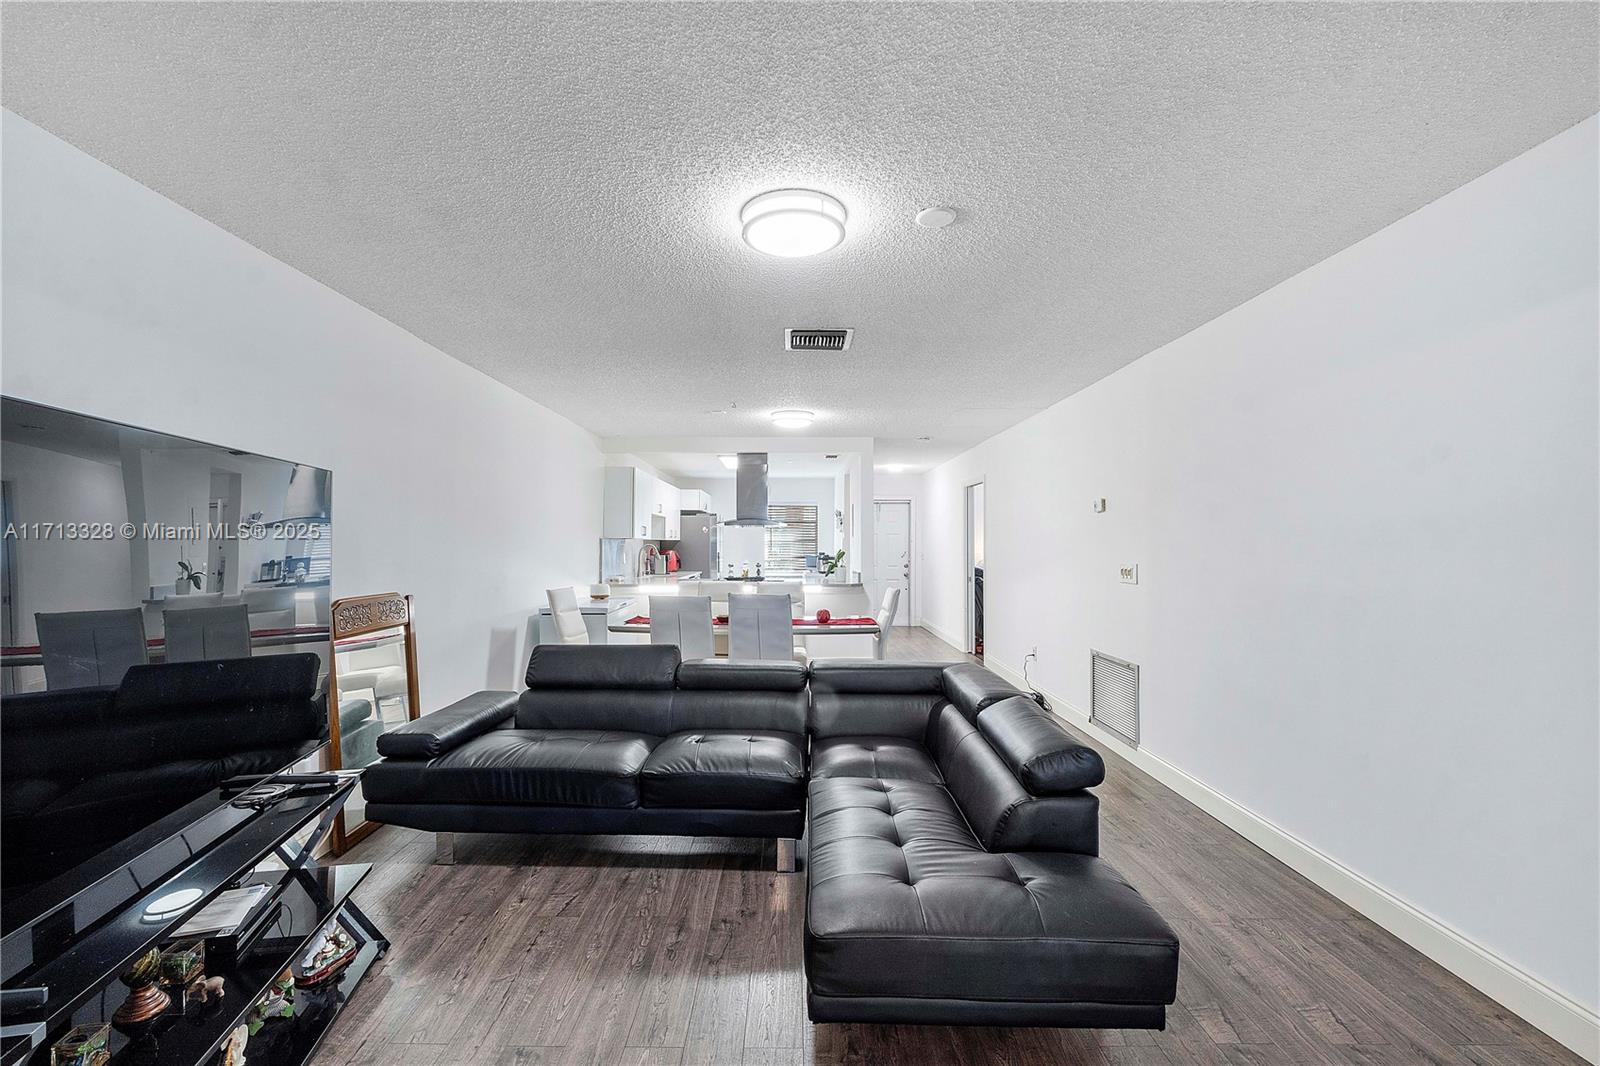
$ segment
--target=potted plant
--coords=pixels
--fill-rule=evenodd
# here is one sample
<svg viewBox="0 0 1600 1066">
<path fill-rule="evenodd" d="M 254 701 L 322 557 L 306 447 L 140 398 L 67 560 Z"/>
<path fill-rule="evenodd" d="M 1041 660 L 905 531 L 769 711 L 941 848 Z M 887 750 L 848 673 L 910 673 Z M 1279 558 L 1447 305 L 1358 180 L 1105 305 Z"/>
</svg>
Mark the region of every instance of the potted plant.
<svg viewBox="0 0 1600 1066">
<path fill-rule="evenodd" d="M 842 548 L 832 555 L 823 554 L 819 556 L 818 568 L 821 574 L 824 583 L 829 583 L 841 566 L 846 554 L 846 550 Z"/>
<path fill-rule="evenodd" d="M 178 595 L 186 595 L 192 590 L 197 591 L 202 590 L 203 584 L 204 572 L 196 569 L 187 562 L 181 559 L 178 561 L 179 575 L 174 584 L 174 592 Z"/>
</svg>

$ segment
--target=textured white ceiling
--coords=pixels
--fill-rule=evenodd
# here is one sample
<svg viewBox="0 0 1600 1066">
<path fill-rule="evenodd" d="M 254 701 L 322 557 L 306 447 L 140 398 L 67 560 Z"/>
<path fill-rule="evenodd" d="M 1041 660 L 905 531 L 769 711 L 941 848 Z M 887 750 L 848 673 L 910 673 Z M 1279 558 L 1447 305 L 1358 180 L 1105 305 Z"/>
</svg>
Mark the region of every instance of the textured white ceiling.
<svg viewBox="0 0 1600 1066">
<path fill-rule="evenodd" d="M 1138 5 L 496 4 L 4 4 L 4 105 L 435 344 L 605 436 L 761 433 L 767 410 L 788 405 L 818 410 L 817 434 L 879 437 L 877 461 L 926 460 L 983 438 L 1097 379 L 1595 112 L 1597 11 L 1591 4 Z M 769 260 L 740 243 L 737 209 L 753 193 L 798 184 L 837 194 L 852 214 L 846 243 L 813 261 Z M 784 327 L 854 326 L 849 354 L 796 356 L 780 351 Z M 960 220 L 938 233 L 913 225 L 916 209 L 951 204 Z"/>
</svg>

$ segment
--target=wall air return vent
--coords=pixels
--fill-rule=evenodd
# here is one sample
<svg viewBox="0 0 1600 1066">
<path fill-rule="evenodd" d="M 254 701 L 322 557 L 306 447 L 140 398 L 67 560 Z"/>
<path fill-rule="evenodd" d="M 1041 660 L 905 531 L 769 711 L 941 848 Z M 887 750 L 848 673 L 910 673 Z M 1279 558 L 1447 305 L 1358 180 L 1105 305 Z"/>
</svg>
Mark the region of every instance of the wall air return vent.
<svg viewBox="0 0 1600 1066">
<path fill-rule="evenodd" d="M 1139 742 L 1139 714 L 1140 694 L 1139 665 L 1091 650 L 1091 721 L 1137 747 Z"/>
<path fill-rule="evenodd" d="M 849 329 L 785 329 L 785 351 L 843 351 L 849 348 L 853 331 Z"/>
</svg>

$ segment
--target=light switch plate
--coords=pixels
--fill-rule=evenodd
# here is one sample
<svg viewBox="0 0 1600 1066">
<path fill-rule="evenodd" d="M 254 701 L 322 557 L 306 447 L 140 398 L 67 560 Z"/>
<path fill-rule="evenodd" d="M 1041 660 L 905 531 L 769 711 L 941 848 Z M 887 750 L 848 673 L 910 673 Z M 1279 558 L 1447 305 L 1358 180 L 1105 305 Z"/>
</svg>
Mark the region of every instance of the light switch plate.
<svg viewBox="0 0 1600 1066">
<path fill-rule="evenodd" d="M 1106 509 L 1106 498 L 1097 498 L 1093 500 L 1092 506 L 1095 513 L 1103 513 Z"/>
<path fill-rule="evenodd" d="M 1138 564 L 1129 564 L 1121 567 L 1119 571 L 1121 583 L 1135 585 L 1139 584 L 1138 573 Z"/>
</svg>

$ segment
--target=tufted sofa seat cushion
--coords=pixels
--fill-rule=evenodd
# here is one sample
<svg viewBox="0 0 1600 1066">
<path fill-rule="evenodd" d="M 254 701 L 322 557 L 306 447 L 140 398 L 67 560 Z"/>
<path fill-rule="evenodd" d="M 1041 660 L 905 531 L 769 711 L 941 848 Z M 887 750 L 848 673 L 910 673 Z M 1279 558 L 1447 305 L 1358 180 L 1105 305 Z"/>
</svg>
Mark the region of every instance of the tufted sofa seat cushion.
<svg viewBox="0 0 1600 1066">
<path fill-rule="evenodd" d="M 690 731 L 667 737 L 654 749 L 644 763 L 640 777 L 641 800 L 646 806 L 748 810 L 799 809 L 805 798 L 805 759 L 801 735 L 778 732 L 746 731 Z"/>
<path fill-rule="evenodd" d="M 977 842 L 949 793 L 940 785 L 909 781 L 833 778 L 810 782 L 810 849 L 806 931 L 808 976 L 814 995 L 1052 1003 L 1168 1004 L 1176 997 L 1178 941 L 1171 929 L 1115 871 L 1093 856 L 1056 853 L 990 853 Z"/>
<path fill-rule="evenodd" d="M 912 781 L 937 784 L 942 781 L 940 771 L 923 746 L 917 742 L 891 736 L 854 736 L 817 739 L 813 747 L 811 777 L 816 778 L 853 777 Z"/>
</svg>

